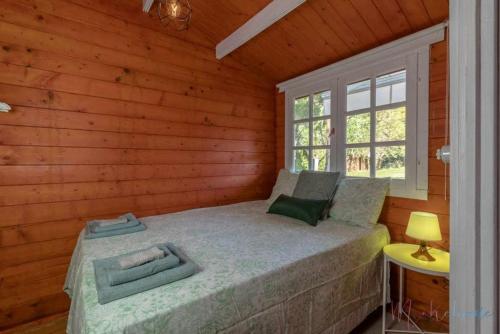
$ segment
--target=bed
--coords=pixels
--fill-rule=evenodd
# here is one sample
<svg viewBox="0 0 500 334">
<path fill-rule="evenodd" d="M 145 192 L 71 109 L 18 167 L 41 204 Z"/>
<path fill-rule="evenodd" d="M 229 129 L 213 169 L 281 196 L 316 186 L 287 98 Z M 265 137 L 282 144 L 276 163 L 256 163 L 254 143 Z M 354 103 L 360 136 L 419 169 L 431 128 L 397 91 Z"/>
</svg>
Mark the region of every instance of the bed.
<svg viewBox="0 0 500 334">
<path fill-rule="evenodd" d="M 381 304 L 382 272 L 381 250 L 389 241 L 389 235 L 385 226 L 378 224 L 370 229 L 352 226 L 325 219 L 316 228 L 288 217 L 266 214 L 266 201 L 254 201 L 218 207 L 198 209 L 140 219 L 148 226 L 144 232 L 102 239 L 86 240 L 81 236 L 75 249 L 65 284 L 65 290 L 71 298 L 67 333 L 257 333 L 348 333 Z M 92 260 L 117 255 L 165 241 L 173 242 L 203 269 L 189 278 L 103 305 L 98 304 Z"/>
</svg>

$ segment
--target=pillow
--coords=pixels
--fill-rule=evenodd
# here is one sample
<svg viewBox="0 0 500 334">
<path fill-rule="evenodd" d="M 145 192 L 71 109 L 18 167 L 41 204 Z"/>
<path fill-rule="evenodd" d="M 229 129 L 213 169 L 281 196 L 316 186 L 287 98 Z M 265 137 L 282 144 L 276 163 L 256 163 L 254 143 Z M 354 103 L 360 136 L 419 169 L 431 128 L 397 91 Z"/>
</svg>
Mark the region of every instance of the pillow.
<svg viewBox="0 0 500 334">
<path fill-rule="evenodd" d="M 273 188 L 272 193 L 267 201 L 268 207 L 272 205 L 277 198 L 282 194 L 289 195 L 287 196 L 292 196 L 294 190 L 298 179 L 298 174 L 292 173 L 286 169 L 281 169 L 278 175 L 276 183 Z"/>
<path fill-rule="evenodd" d="M 324 211 L 329 202 L 328 200 L 317 200 L 303 199 L 292 197 L 285 195 L 279 195 L 275 202 L 270 207 L 267 213 L 277 214 L 301 220 L 313 226 L 316 226 Z"/>
<path fill-rule="evenodd" d="M 299 174 L 298 180 L 293 193 L 293 197 L 296 197 L 304 199 L 325 200 L 329 200 L 333 199 L 337 186 L 338 181 L 340 177 L 340 172 L 325 172 L 303 171 Z"/>
<path fill-rule="evenodd" d="M 302 171 L 299 176 L 295 189 L 293 193 L 293 197 L 318 200 L 328 200 L 329 202 L 324 211 L 321 217 L 321 220 L 327 218 L 340 178 L 340 172 L 324 172 Z"/>
<path fill-rule="evenodd" d="M 334 198 L 332 207 L 330 210 L 330 217 L 335 220 L 339 220 L 351 225 L 370 227 L 377 223 L 381 211 L 384 203 L 385 197 L 389 189 L 390 183 L 390 179 L 362 178 L 358 179 L 343 179 L 340 183 Z"/>
</svg>

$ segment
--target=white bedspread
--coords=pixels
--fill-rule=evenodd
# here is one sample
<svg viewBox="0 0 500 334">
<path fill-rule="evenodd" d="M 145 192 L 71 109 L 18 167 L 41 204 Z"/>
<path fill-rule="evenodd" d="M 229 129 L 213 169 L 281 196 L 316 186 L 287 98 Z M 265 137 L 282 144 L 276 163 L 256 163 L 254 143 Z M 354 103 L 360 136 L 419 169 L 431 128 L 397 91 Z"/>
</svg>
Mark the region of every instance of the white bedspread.
<svg viewBox="0 0 500 334">
<path fill-rule="evenodd" d="M 236 333 L 250 331 L 253 326 L 277 326 L 259 331 L 284 332 L 284 327 L 290 329 L 308 322 L 306 332 L 318 332 L 334 326 L 347 317 L 360 317 L 378 305 L 380 296 L 381 249 L 390 241 L 386 226 L 378 225 L 370 230 L 346 225 L 327 220 L 314 227 L 290 218 L 267 214 L 265 200 L 225 206 L 192 210 L 140 219 L 148 226 L 145 232 L 107 238 L 88 240 L 80 239 L 74 252 L 65 287 L 72 300 L 68 324 L 68 333 L 207 333 L 226 332 Z M 103 305 L 98 304 L 92 260 L 117 255 L 167 241 L 179 247 L 203 269 L 190 278 Z M 315 299 L 318 291 L 327 287 L 331 306 L 327 311 L 334 313 L 315 320 L 316 313 L 305 315 L 291 311 L 300 296 L 308 296 L 306 307 L 320 309 L 314 304 L 323 302 Z M 354 303 L 363 309 L 353 314 Z M 325 298 L 324 291 L 316 297 Z M 268 317 L 262 321 L 257 317 Z"/>
</svg>

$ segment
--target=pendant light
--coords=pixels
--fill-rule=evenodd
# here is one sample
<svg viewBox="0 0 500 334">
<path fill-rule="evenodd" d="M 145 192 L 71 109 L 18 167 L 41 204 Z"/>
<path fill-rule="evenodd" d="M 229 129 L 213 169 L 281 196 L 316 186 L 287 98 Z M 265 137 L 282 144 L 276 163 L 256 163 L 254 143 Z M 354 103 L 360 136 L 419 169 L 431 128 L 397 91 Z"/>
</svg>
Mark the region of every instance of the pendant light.
<svg viewBox="0 0 500 334">
<path fill-rule="evenodd" d="M 172 27 L 179 31 L 188 29 L 191 18 L 192 13 L 192 9 L 190 5 L 189 0 L 158 0 L 158 8 L 157 6 L 158 15 L 162 24 Z"/>
</svg>

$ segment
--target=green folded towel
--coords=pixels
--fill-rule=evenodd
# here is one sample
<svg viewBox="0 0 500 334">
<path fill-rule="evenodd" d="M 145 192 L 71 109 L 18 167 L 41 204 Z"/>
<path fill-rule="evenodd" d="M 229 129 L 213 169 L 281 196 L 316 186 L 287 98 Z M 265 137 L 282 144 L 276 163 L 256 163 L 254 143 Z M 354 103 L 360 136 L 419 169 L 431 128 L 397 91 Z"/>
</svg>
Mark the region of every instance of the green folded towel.
<svg viewBox="0 0 500 334">
<path fill-rule="evenodd" d="M 142 265 L 127 269 L 112 268 L 108 269 L 108 279 L 111 286 L 117 285 L 129 282 L 140 279 L 177 266 L 180 264 L 180 259 L 172 253 L 165 245 L 157 246 L 165 252 L 166 256 L 163 258 L 146 263 Z"/>
<path fill-rule="evenodd" d="M 111 224 L 107 223 L 108 219 L 103 221 L 99 220 L 90 221 L 88 224 L 92 233 L 98 233 L 127 228 L 133 227 L 141 224 L 137 218 L 131 213 L 127 213 L 127 214 L 120 216 L 115 220 L 120 223 Z"/>
<path fill-rule="evenodd" d="M 99 304 L 105 304 L 115 300 L 139 293 L 170 283 L 186 278 L 196 273 L 199 269 L 197 265 L 191 260 L 179 249 L 170 243 L 162 244 L 168 248 L 172 254 L 179 258 L 181 264 L 176 267 L 158 272 L 146 277 L 116 285 L 111 285 L 109 281 L 109 275 L 107 274 L 110 268 L 117 268 L 119 258 L 128 254 L 93 261 L 98 299 Z"/>
<path fill-rule="evenodd" d="M 85 231 L 84 238 L 87 239 L 93 239 L 120 235 L 138 232 L 146 230 L 146 226 L 144 224 L 140 223 L 139 225 L 127 228 L 123 228 L 107 231 L 96 233 L 91 232 L 89 225 L 86 226 Z"/>
</svg>

